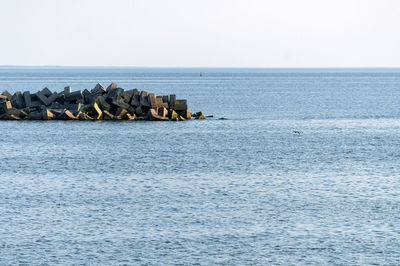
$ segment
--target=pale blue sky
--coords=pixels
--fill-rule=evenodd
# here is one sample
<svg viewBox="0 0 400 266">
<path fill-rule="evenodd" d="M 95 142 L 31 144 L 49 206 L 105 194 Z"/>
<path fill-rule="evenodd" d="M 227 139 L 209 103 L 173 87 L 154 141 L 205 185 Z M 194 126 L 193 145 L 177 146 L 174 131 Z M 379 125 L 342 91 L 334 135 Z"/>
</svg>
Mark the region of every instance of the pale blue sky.
<svg viewBox="0 0 400 266">
<path fill-rule="evenodd" d="M 310 0 L 168 0 L 145 0 L 141 1 L 129 0 L 0 0 L 0 65 L 55 65 L 78 66 L 124 66 L 167 67 L 400 67 L 400 0 L 336 0 L 332 1 Z"/>
</svg>

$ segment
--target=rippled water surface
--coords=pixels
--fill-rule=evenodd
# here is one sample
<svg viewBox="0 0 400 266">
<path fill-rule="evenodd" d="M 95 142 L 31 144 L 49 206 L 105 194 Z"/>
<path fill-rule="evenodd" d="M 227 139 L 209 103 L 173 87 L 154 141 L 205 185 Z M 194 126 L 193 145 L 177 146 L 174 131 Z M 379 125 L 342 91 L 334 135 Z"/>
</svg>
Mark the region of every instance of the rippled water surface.
<svg viewBox="0 0 400 266">
<path fill-rule="evenodd" d="M 161 94 L 176 93 L 178 98 L 186 98 L 192 111 L 200 110 L 216 118 L 203 121 L 169 122 L 72 122 L 0 121 L 0 264 L 203 264 L 227 264 L 232 265 L 255 264 L 400 264 L 400 70 L 392 69 L 153 69 L 127 68 L 21 68 L 1 67 L 0 72 L 0 89 L 12 92 L 25 90 L 36 91 L 46 86 L 53 90 L 69 85 L 74 89 L 93 88 L 98 81 L 107 84 L 114 81 L 126 89 L 137 88 Z M 229 120 L 217 120 L 222 116 Z"/>
</svg>

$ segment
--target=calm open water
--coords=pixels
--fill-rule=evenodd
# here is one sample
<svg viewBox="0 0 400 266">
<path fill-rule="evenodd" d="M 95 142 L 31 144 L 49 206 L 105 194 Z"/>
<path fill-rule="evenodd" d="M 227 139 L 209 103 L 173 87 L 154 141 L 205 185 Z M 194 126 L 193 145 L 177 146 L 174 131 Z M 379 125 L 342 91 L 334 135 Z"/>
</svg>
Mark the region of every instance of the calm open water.
<svg viewBox="0 0 400 266">
<path fill-rule="evenodd" d="M 53 90 L 69 85 L 75 90 L 94 87 L 98 81 L 106 85 L 113 80 L 126 89 L 138 88 L 161 94 L 177 93 L 177 98 L 187 98 L 191 110 L 229 119 L 179 122 L 72 122 L 0 121 L 0 264 L 151 264 L 222 264 L 233 265 L 256 264 L 346 264 L 400 264 L 400 69 L 150 69 L 128 68 L 28 68 L 0 67 L 0 91 L 38 90 L 46 86 Z M 301 131 L 300 135 L 292 134 L 294 130 Z"/>
</svg>

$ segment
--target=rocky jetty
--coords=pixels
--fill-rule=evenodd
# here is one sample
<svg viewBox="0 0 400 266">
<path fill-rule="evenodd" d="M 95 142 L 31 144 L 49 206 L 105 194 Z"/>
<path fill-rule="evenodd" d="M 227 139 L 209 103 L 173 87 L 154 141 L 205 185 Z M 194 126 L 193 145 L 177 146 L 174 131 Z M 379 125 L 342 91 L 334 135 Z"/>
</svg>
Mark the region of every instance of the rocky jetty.
<svg viewBox="0 0 400 266">
<path fill-rule="evenodd" d="M 12 95 L 6 91 L 0 95 L 0 120 L 19 120 L 23 119 L 36 120 L 139 120 L 162 121 L 182 121 L 194 118 L 197 119 L 205 119 L 204 115 L 200 112 L 192 115 L 187 105 L 187 100 L 183 99 L 176 99 L 176 94 L 160 96 L 135 89 L 129 90 L 125 90 L 119 87 L 114 83 L 110 84 L 106 89 L 99 82 L 92 90 L 72 91 L 71 87 L 65 87 L 63 92 L 53 92 L 47 88 L 45 88 L 33 94 L 28 91 L 22 92 L 18 91 Z"/>
</svg>

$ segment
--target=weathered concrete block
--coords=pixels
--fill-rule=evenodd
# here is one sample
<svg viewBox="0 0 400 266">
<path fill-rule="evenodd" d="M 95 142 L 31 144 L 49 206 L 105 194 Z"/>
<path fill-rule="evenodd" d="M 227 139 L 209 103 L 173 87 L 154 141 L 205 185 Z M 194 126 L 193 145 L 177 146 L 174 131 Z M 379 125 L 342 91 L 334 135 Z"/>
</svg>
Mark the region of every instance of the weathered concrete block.
<svg viewBox="0 0 400 266">
<path fill-rule="evenodd" d="M 129 114 L 134 115 L 135 113 L 135 107 L 134 109 L 131 105 L 127 110 Z"/>
<path fill-rule="evenodd" d="M 103 110 L 103 119 L 106 120 L 112 120 L 116 117 L 114 115 L 109 112 L 110 111 L 105 110 L 104 112 Z"/>
<path fill-rule="evenodd" d="M 113 88 L 108 90 L 106 91 L 108 91 L 107 96 L 108 98 L 114 100 L 112 99 L 116 99 L 122 96 L 120 95 L 123 93 L 123 89 L 121 88 Z"/>
<path fill-rule="evenodd" d="M 74 120 L 78 119 L 69 111 L 70 110 L 64 109 L 62 113 L 57 117 L 57 119 L 64 120 Z"/>
<path fill-rule="evenodd" d="M 110 111 L 111 107 L 111 106 L 107 101 L 107 96 L 103 96 L 99 98 L 98 102 L 99 106 L 103 111 L 105 110 Z"/>
<path fill-rule="evenodd" d="M 82 106 L 82 104 L 78 103 L 76 104 L 66 104 L 65 103 L 64 108 L 68 110 L 75 116 L 78 114 Z"/>
<path fill-rule="evenodd" d="M 173 107 L 174 110 L 179 111 L 183 111 L 187 110 L 187 100 L 177 100 L 176 99 L 175 104 Z"/>
<path fill-rule="evenodd" d="M 140 116 L 144 115 L 144 113 L 141 107 L 139 105 L 135 110 L 135 112 L 136 116 Z"/>
<path fill-rule="evenodd" d="M 2 112 L 7 112 L 10 108 L 11 110 L 12 106 L 11 101 L 8 101 L 7 99 L 7 101 L 0 103 L 0 108 Z"/>
<path fill-rule="evenodd" d="M 7 90 L 5 91 L 1 94 L 1 95 L 5 96 L 7 99 L 7 100 L 11 101 L 12 96 Z"/>
<path fill-rule="evenodd" d="M 112 104 L 121 108 L 127 109 L 131 106 L 130 105 L 122 101 L 122 99 L 114 99 L 112 102 Z"/>
<path fill-rule="evenodd" d="M 65 109 L 60 108 L 56 109 L 50 108 L 52 109 L 48 109 L 55 115 L 56 118 L 62 114 L 64 110 Z"/>
<path fill-rule="evenodd" d="M 157 106 L 156 98 L 155 94 L 151 93 L 149 94 L 148 95 L 148 100 L 150 104 L 150 107 L 155 109 Z"/>
<path fill-rule="evenodd" d="M 27 117 L 29 118 L 27 119 L 34 120 L 41 120 L 42 118 L 42 113 L 37 111 L 33 111 L 35 112 L 30 112 Z"/>
<path fill-rule="evenodd" d="M 175 120 L 178 119 L 179 115 L 173 110 L 171 109 L 170 108 L 169 113 L 168 115 L 171 120 Z"/>
<path fill-rule="evenodd" d="M 53 94 L 52 93 L 46 86 L 44 89 L 43 88 L 41 92 L 44 96 L 48 97 Z"/>
<path fill-rule="evenodd" d="M 204 115 L 203 116 L 202 112 L 196 112 L 195 120 L 196 119 L 197 119 L 201 120 L 206 119 Z"/>
<path fill-rule="evenodd" d="M 72 92 L 65 96 L 65 100 L 68 102 L 72 102 L 77 100 L 79 99 L 83 99 L 82 91 L 78 90 L 80 91 L 76 91 Z"/>
<path fill-rule="evenodd" d="M 180 115 L 186 119 L 191 119 L 192 115 L 191 111 L 188 109 L 180 112 Z"/>
<path fill-rule="evenodd" d="M 45 120 L 51 120 L 55 118 L 55 116 L 50 110 L 46 108 L 46 109 L 42 111 L 42 119 Z"/>
<path fill-rule="evenodd" d="M 43 92 L 41 91 L 40 91 L 36 93 L 37 98 L 45 105 L 48 106 L 58 98 L 58 93 L 55 92 L 49 95 L 50 96 L 45 96 Z"/>
<path fill-rule="evenodd" d="M 71 93 L 72 93 L 72 88 L 69 86 L 68 86 L 64 88 L 64 95 L 65 97 Z"/>
<path fill-rule="evenodd" d="M 102 96 L 105 92 L 106 94 L 106 90 L 99 82 L 91 91 L 92 94 L 98 96 Z"/>
<path fill-rule="evenodd" d="M 175 106 L 176 99 L 176 95 L 175 94 L 171 94 L 170 97 L 169 107 L 172 108 Z"/>
<path fill-rule="evenodd" d="M 137 94 L 133 95 L 133 96 L 130 104 L 134 107 L 136 108 L 136 107 L 140 106 L 140 96 Z"/>
<path fill-rule="evenodd" d="M 77 116 L 78 119 L 81 120 L 93 120 L 93 118 L 89 116 L 89 115 L 82 112 L 79 112 L 79 114 Z"/>
<path fill-rule="evenodd" d="M 150 108 L 150 104 L 148 99 L 147 92 L 145 91 L 141 91 L 140 96 L 140 106 L 146 108 Z"/>
<path fill-rule="evenodd" d="M 21 92 L 19 91 L 17 91 L 12 97 L 12 105 L 17 108 L 21 109 L 26 107 L 25 105 L 24 98 Z"/>
<path fill-rule="evenodd" d="M 32 107 L 36 108 L 40 106 L 41 104 L 42 106 L 42 102 L 38 100 L 35 100 L 31 101 L 30 107 Z"/>
<path fill-rule="evenodd" d="M 123 119 L 123 117 L 129 112 L 125 109 L 123 108 L 118 108 L 118 109 L 115 115 L 115 118 L 121 120 L 119 119 Z"/>
<path fill-rule="evenodd" d="M 23 94 L 24 100 L 26 107 L 32 107 L 31 104 L 31 96 L 29 91 L 25 91 Z"/>
<path fill-rule="evenodd" d="M 146 117 L 146 119 L 153 121 L 168 121 L 168 118 L 159 116 L 156 111 L 155 109 L 150 109 L 147 114 Z"/>
<path fill-rule="evenodd" d="M 158 108 L 157 112 L 159 116 L 164 117 L 168 116 L 168 110 L 166 108 L 162 107 L 161 107 L 159 108 Z"/>
<path fill-rule="evenodd" d="M 43 104 L 47 106 L 49 105 L 47 101 L 47 97 L 43 94 L 44 93 L 40 91 L 36 93 L 36 95 Z"/>
<path fill-rule="evenodd" d="M 98 120 L 102 118 L 103 113 L 96 102 L 95 102 L 92 104 L 86 105 L 81 108 L 82 112 L 86 113 L 87 114 L 93 118 L 93 119 Z"/>
<path fill-rule="evenodd" d="M 0 120 L 20 120 L 20 118 L 12 114 L 4 113 L 6 114 L 1 114 L 0 116 Z"/>
<path fill-rule="evenodd" d="M 163 96 L 157 96 L 156 99 L 156 106 L 159 107 L 164 107 L 164 103 L 162 97 Z"/>
<path fill-rule="evenodd" d="M 82 91 L 82 95 L 84 96 L 92 94 L 88 89 L 86 89 Z"/>
<path fill-rule="evenodd" d="M 107 87 L 107 91 L 111 91 L 110 90 L 118 88 L 118 85 L 115 83 L 113 82 Z"/>
</svg>

